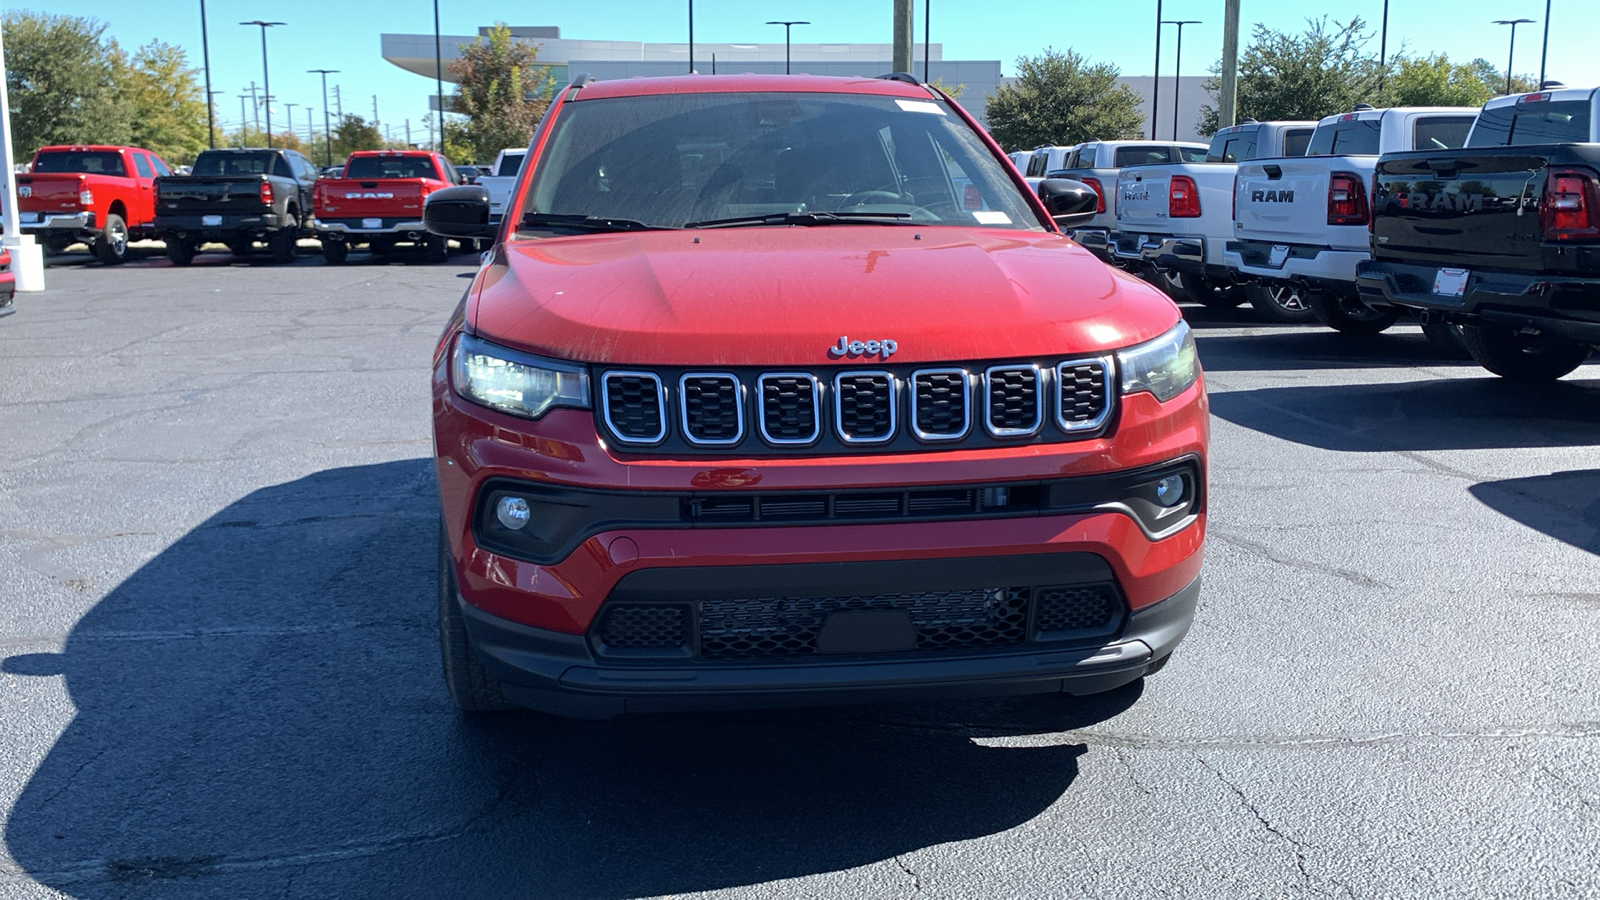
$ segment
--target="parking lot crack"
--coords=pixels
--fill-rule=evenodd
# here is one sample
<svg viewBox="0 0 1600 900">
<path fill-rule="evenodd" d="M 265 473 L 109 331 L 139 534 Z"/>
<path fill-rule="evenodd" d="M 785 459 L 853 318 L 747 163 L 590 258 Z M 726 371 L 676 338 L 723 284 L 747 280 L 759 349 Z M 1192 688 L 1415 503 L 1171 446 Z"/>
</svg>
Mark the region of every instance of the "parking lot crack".
<svg viewBox="0 0 1600 900">
<path fill-rule="evenodd" d="M 921 892 L 921 884 L 920 875 L 903 861 L 899 855 L 892 856 L 892 859 L 901 870 L 912 879 L 913 893 L 916 894 Z"/>
<path fill-rule="evenodd" d="M 1356 571 L 1286 556 L 1264 544 L 1241 537 L 1224 533 L 1214 529 L 1210 533 L 1211 538 L 1258 555 L 1278 564 L 1339 578 L 1357 586 L 1381 589 L 1392 589 L 1393 586 Z"/>
<path fill-rule="evenodd" d="M 1313 880 L 1308 869 L 1305 854 L 1305 845 L 1273 824 L 1250 800 L 1243 790 L 1227 778 L 1220 769 L 1212 765 L 1197 753 L 1191 753 L 1195 760 L 1214 774 L 1221 783 L 1235 796 L 1242 808 L 1246 811 L 1269 833 L 1288 845 L 1292 853 L 1303 887 L 1310 888 Z"/>
</svg>

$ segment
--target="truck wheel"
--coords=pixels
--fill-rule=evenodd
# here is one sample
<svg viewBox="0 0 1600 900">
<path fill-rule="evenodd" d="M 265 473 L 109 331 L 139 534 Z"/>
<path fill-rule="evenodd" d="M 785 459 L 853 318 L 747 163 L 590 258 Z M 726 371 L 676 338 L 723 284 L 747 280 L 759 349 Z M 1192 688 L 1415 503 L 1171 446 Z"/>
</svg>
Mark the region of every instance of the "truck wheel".
<svg viewBox="0 0 1600 900">
<path fill-rule="evenodd" d="M 425 257 L 427 262 L 435 264 L 447 262 L 449 254 L 448 239 L 440 235 L 429 235 L 425 241 Z"/>
<path fill-rule="evenodd" d="M 112 213 L 106 216 L 105 224 L 94 242 L 93 249 L 96 257 L 105 265 L 114 265 L 123 262 L 126 258 L 128 243 L 128 230 L 122 216 Z"/>
<path fill-rule="evenodd" d="M 443 672 L 447 689 L 453 701 L 464 713 L 502 711 L 516 708 L 505 697 L 499 680 L 485 670 L 472 644 L 465 625 L 448 544 L 441 524 L 439 535 L 438 574 L 438 599 L 440 642 Z"/>
<path fill-rule="evenodd" d="M 1465 325 L 1461 328 L 1465 344 L 1473 359 L 1490 372 L 1508 379 L 1530 381 L 1546 381 L 1558 379 L 1573 371 L 1587 359 L 1590 350 L 1589 346 L 1542 334 L 1523 334 L 1510 327 Z"/>
<path fill-rule="evenodd" d="M 248 257 L 253 252 L 253 242 L 247 239 L 228 241 L 227 245 L 233 255 L 237 257 Z"/>
<path fill-rule="evenodd" d="M 1238 286 L 1232 284 L 1220 285 L 1209 278 L 1197 275 L 1182 275 L 1181 280 L 1181 289 L 1187 299 L 1213 309 L 1231 309 L 1240 305 L 1246 298 Z"/>
<path fill-rule="evenodd" d="M 349 246 L 344 241 L 322 240 L 322 250 L 326 263 L 330 265 L 341 265 L 346 262 L 349 252 Z"/>
<path fill-rule="evenodd" d="M 291 263 L 295 261 L 298 230 L 292 227 L 280 229 L 269 234 L 268 244 L 272 259 L 275 263 L 284 264 Z"/>
<path fill-rule="evenodd" d="M 166 254 L 173 265 L 183 267 L 191 264 L 196 253 L 197 247 L 193 242 L 174 238 L 166 241 Z"/>
<path fill-rule="evenodd" d="M 1430 345 L 1441 358 L 1462 360 L 1470 359 L 1471 355 L 1466 345 L 1460 326 L 1441 323 L 1423 323 L 1421 327 L 1422 332 Z"/>
<path fill-rule="evenodd" d="M 1365 305 L 1353 295 L 1326 291 L 1316 291 L 1311 294 L 1310 305 L 1316 319 L 1326 326 L 1343 333 L 1358 335 L 1375 335 L 1394 325 L 1400 317 L 1402 311 L 1392 308 L 1374 309 Z"/>
<path fill-rule="evenodd" d="M 1245 298 L 1255 310 L 1268 320 L 1283 323 L 1308 323 L 1316 318 L 1310 306 L 1308 293 L 1300 286 L 1285 282 L 1251 283 L 1243 288 Z"/>
</svg>

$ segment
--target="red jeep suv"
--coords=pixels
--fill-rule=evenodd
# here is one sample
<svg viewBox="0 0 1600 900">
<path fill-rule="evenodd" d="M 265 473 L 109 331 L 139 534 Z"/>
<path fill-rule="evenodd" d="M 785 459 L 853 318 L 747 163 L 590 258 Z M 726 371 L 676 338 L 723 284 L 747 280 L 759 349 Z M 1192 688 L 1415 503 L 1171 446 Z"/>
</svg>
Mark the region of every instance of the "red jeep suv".
<svg viewBox="0 0 1600 900">
<path fill-rule="evenodd" d="M 573 82 L 561 90 L 535 134 L 504 223 L 490 227 L 485 190 L 467 185 L 430 194 L 424 221 L 446 237 L 497 240 L 440 340 L 433 366 L 433 410 L 442 524 L 439 552 L 440 620 L 445 682 L 463 710 L 526 707 L 586 718 L 627 712 L 1113 689 L 1160 669 L 1190 626 L 1199 590 L 1205 520 L 1208 406 L 1192 337 L 1173 303 L 1155 289 L 1102 264 L 1058 231 L 1095 200 L 1080 184 L 1047 180 L 1033 196 L 983 129 L 949 97 L 902 74 L 878 79 L 738 75 Z"/>
</svg>

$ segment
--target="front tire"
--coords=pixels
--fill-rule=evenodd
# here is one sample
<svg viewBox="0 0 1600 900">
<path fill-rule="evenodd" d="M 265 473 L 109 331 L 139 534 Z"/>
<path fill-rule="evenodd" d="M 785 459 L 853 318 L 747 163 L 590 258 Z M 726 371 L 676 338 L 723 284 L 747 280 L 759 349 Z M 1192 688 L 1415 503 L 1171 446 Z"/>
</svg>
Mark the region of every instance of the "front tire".
<svg viewBox="0 0 1600 900">
<path fill-rule="evenodd" d="M 126 259 L 129 240 L 129 234 L 124 220 L 119 214 L 111 213 L 106 216 L 106 221 L 94 243 L 93 249 L 96 257 L 105 265 L 114 265 L 122 263 Z"/>
<path fill-rule="evenodd" d="M 296 249 L 298 234 L 297 229 L 291 228 L 285 228 L 274 232 L 269 236 L 268 244 L 272 259 L 275 263 L 286 264 L 294 262 L 296 258 Z"/>
<path fill-rule="evenodd" d="M 462 711 L 472 713 L 503 711 L 516 707 L 504 697 L 501 682 L 485 670 L 467 631 L 448 543 L 441 524 L 439 535 L 438 578 L 438 596 L 440 643 L 444 680 L 451 698 Z"/>
<path fill-rule="evenodd" d="M 1181 276 L 1181 289 L 1185 298 L 1208 308 L 1222 310 L 1236 308 L 1246 299 L 1239 287 L 1233 284 L 1219 285 L 1211 279 L 1205 276 L 1189 274 Z"/>
<path fill-rule="evenodd" d="M 1303 324 L 1315 321 L 1315 315 L 1310 305 L 1309 293 L 1303 287 L 1287 282 L 1258 282 L 1246 285 L 1244 289 L 1245 298 L 1257 312 L 1270 321 L 1289 324 Z"/>
<path fill-rule="evenodd" d="M 1508 379 L 1524 381 L 1550 381 L 1558 379 L 1577 369 L 1588 358 L 1591 347 L 1543 334 L 1522 334 L 1510 327 L 1466 325 L 1461 328 L 1464 342 L 1473 359 L 1490 372 Z"/>
<path fill-rule="evenodd" d="M 1342 333 L 1356 335 L 1375 335 L 1394 325 L 1401 316 L 1401 310 L 1390 307 L 1376 309 L 1366 306 L 1355 295 L 1325 291 L 1318 291 L 1311 294 L 1310 305 L 1316 319 L 1326 326 Z"/>
<path fill-rule="evenodd" d="M 174 266 L 185 267 L 191 265 L 198 248 L 193 242 L 174 238 L 166 241 L 166 255 Z"/>
</svg>

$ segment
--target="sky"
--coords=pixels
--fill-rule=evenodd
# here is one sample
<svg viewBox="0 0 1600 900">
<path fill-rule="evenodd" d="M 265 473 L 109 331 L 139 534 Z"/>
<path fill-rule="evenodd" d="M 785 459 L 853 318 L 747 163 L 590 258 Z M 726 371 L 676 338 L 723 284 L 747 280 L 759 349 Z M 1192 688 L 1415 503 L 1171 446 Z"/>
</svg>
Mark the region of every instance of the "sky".
<svg viewBox="0 0 1600 900">
<path fill-rule="evenodd" d="M 268 17 L 260 0 L 206 0 L 213 83 L 222 120 L 236 127 L 240 114 L 240 89 L 262 80 L 260 29 L 235 23 L 265 17 L 287 23 L 268 32 L 276 127 L 292 101 L 297 127 L 304 128 L 306 108 L 313 108 L 320 128 L 322 99 L 319 77 L 305 72 L 313 68 L 339 69 L 329 83 L 342 85 L 345 110 L 370 118 L 375 93 L 380 118 L 398 139 L 408 117 L 416 143 L 428 140 L 423 120 L 433 80 L 402 71 L 381 58 L 379 33 L 432 34 L 432 0 L 272 0 Z M 943 46 L 944 59 L 1001 60 L 1005 75 L 1014 75 L 1014 61 L 1047 48 L 1071 48 L 1097 62 L 1115 63 L 1124 75 L 1149 75 L 1154 64 L 1156 0 L 931 0 L 931 40 Z M 1389 53 L 1401 47 L 1415 54 L 1445 53 L 1462 63 L 1480 56 L 1504 68 L 1511 30 L 1492 21 L 1527 17 L 1536 23 L 1517 27 L 1515 71 L 1537 77 L 1547 0 L 1389 0 Z M 499 18 L 511 25 L 556 25 L 564 38 L 656 42 L 686 42 L 689 0 L 588 0 L 584 2 L 492 4 L 439 0 L 441 33 L 467 35 Z M 807 20 L 813 24 L 793 28 L 794 42 L 892 42 L 892 0 L 694 0 L 696 42 L 780 42 L 784 29 L 763 24 L 770 19 Z M 135 3 L 121 0 L 3 0 L 6 8 L 92 17 L 108 24 L 107 33 L 129 48 L 157 39 L 183 47 L 196 67 L 201 64 L 200 0 Z M 1600 19 L 1600 0 L 1548 0 L 1552 11 L 1546 76 L 1575 86 L 1600 84 L 1600 55 L 1591 50 Z M 1302 31 L 1307 16 L 1362 17 L 1376 32 L 1385 0 L 1242 0 L 1242 46 L 1254 22 L 1285 31 Z M 1199 75 L 1221 57 L 1223 0 L 1160 0 L 1164 19 L 1202 20 L 1183 29 L 1183 72 Z M 1167 25 L 1161 46 L 1163 76 L 1174 71 L 1174 29 Z M 917 42 L 923 39 L 925 1 L 914 0 Z"/>
</svg>

